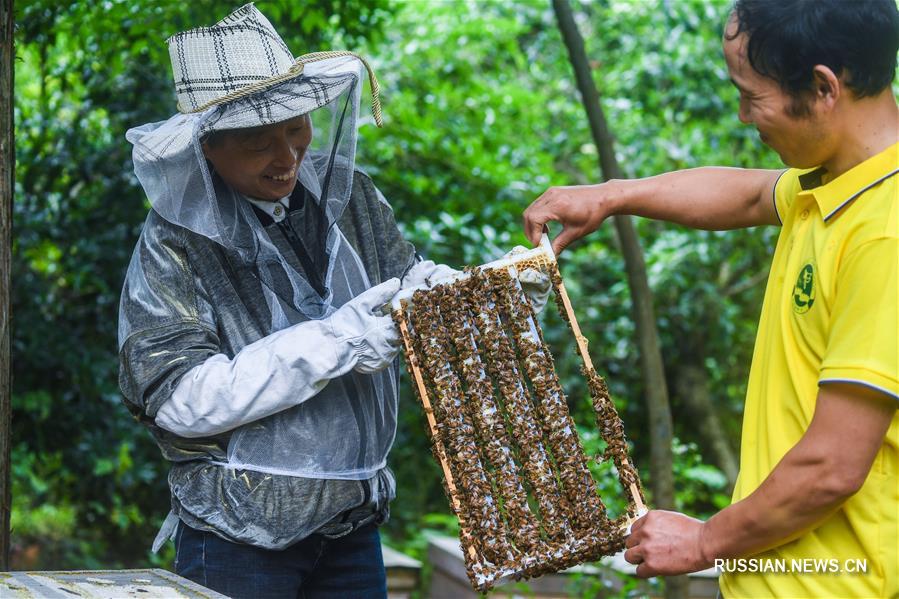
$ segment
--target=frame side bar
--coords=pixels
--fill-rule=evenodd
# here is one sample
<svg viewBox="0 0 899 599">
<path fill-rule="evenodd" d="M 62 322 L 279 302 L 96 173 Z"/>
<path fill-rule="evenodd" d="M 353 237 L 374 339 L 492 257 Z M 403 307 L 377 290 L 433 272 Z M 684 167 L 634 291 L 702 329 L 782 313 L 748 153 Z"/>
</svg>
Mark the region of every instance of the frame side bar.
<svg viewBox="0 0 899 599">
<path fill-rule="evenodd" d="M 438 433 L 436 421 L 423 378 L 417 360 L 407 360 L 424 410 L 434 445 L 445 479 L 452 503 L 460 524 L 460 528 L 464 535 L 471 539 L 472 535 L 468 523 L 464 518 L 458 491 L 448 465 L 448 459 L 440 437 Z M 394 314 L 394 318 L 398 325 L 407 356 L 416 356 L 414 350 L 405 317 L 402 311 L 398 310 Z M 470 542 L 468 546 L 468 552 L 474 561 L 481 562 L 474 547 Z"/>
</svg>

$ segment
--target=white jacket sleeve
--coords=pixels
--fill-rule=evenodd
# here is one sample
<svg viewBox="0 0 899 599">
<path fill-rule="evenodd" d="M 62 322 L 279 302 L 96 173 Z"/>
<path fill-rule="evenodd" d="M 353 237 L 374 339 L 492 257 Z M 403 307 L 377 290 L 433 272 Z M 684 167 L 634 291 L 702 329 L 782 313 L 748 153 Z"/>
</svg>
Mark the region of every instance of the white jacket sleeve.
<svg viewBox="0 0 899 599">
<path fill-rule="evenodd" d="M 363 373 L 375 372 L 392 364 L 398 351 L 399 335 L 390 316 L 382 314 L 378 308 L 390 300 L 400 287 L 399 279 L 391 279 L 362 293 L 325 319 L 300 323 L 269 335 L 243 348 L 231 359 L 222 354 L 216 354 L 184 374 L 167 401 L 163 403 L 156 415 L 156 425 L 183 437 L 202 437 L 224 432 L 299 404 L 317 394 L 329 381 L 354 369 Z"/>
<path fill-rule="evenodd" d="M 350 358 L 352 347 L 336 340 L 327 321 L 308 321 L 288 328 L 263 338 L 245 347 L 231 359 L 223 354 L 213 356 L 184 374 L 170 397 L 160 408 L 156 416 L 156 424 L 162 428 L 183 437 L 201 437 L 221 433 L 296 405 L 316 395 L 330 380 L 351 370 L 355 363 Z"/>
</svg>

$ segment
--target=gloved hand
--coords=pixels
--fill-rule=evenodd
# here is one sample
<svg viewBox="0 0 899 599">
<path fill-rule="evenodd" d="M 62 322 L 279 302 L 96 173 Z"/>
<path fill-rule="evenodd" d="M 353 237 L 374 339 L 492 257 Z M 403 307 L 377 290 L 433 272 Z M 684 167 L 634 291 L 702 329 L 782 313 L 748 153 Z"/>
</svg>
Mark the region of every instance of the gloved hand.
<svg viewBox="0 0 899 599">
<path fill-rule="evenodd" d="M 532 268 L 527 268 L 519 274 L 519 280 L 522 286 L 523 291 L 528 298 L 535 313 L 541 312 L 547 304 L 552 288 L 551 279 L 547 274 Z"/>
<path fill-rule="evenodd" d="M 382 315 L 381 307 L 390 301 L 400 288 L 400 279 L 394 278 L 369 289 L 345 304 L 327 319 L 333 334 L 339 345 L 345 344 L 356 371 L 365 374 L 370 374 L 383 369 L 390 365 L 398 353 L 400 342 L 399 332 L 390 315 Z"/>
<path fill-rule="evenodd" d="M 442 264 L 436 264 L 430 260 L 426 260 L 416 263 L 406 274 L 402 280 L 402 288 L 414 287 L 424 284 L 430 287 L 432 283 L 461 272 Z"/>
<path fill-rule="evenodd" d="M 532 268 L 528 268 L 519 273 L 519 280 L 525 294 L 528 298 L 535 313 L 541 312 L 548 301 L 552 287 L 551 280 L 547 274 Z M 509 258 L 521 253 L 529 251 L 528 249 L 522 246 L 517 246 L 502 257 Z"/>
</svg>

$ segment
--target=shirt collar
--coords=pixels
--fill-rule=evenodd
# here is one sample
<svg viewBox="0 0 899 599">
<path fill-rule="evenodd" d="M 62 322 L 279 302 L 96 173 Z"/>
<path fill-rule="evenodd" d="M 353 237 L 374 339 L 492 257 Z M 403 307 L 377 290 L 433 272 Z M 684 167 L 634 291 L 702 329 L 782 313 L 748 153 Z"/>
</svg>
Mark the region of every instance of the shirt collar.
<svg viewBox="0 0 899 599">
<path fill-rule="evenodd" d="M 809 194 L 816 200 L 825 221 L 835 216 L 843 208 L 867 190 L 899 172 L 899 142 L 860 163 L 826 184 L 822 184 L 822 177 L 827 171 L 821 167 L 798 177 L 803 194 Z"/>
<path fill-rule="evenodd" d="M 276 222 L 280 222 L 287 216 L 290 200 L 289 196 L 276 201 L 257 200 L 249 198 L 245 198 L 257 208 L 262 211 Z"/>
</svg>

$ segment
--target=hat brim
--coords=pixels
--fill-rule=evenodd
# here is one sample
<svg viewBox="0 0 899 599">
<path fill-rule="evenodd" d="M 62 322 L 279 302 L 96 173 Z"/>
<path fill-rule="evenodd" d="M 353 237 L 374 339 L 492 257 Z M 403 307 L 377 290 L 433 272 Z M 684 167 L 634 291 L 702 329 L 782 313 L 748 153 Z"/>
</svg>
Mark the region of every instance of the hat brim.
<svg viewBox="0 0 899 599">
<path fill-rule="evenodd" d="M 198 113 L 176 114 L 166 121 L 154 123 L 131 129 L 126 134 L 126 138 L 136 146 L 140 146 L 141 152 L 158 160 L 165 160 L 178 156 L 189 148 L 194 134 L 194 128 L 199 124 L 198 136 L 203 136 L 215 131 L 249 128 L 278 123 L 311 112 L 332 102 L 360 79 L 360 62 L 352 57 L 339 57 L 305 65 L 303 72 L 288 80 L 276 79 L 269 86 L 249 94 Z"/>
</svg>

